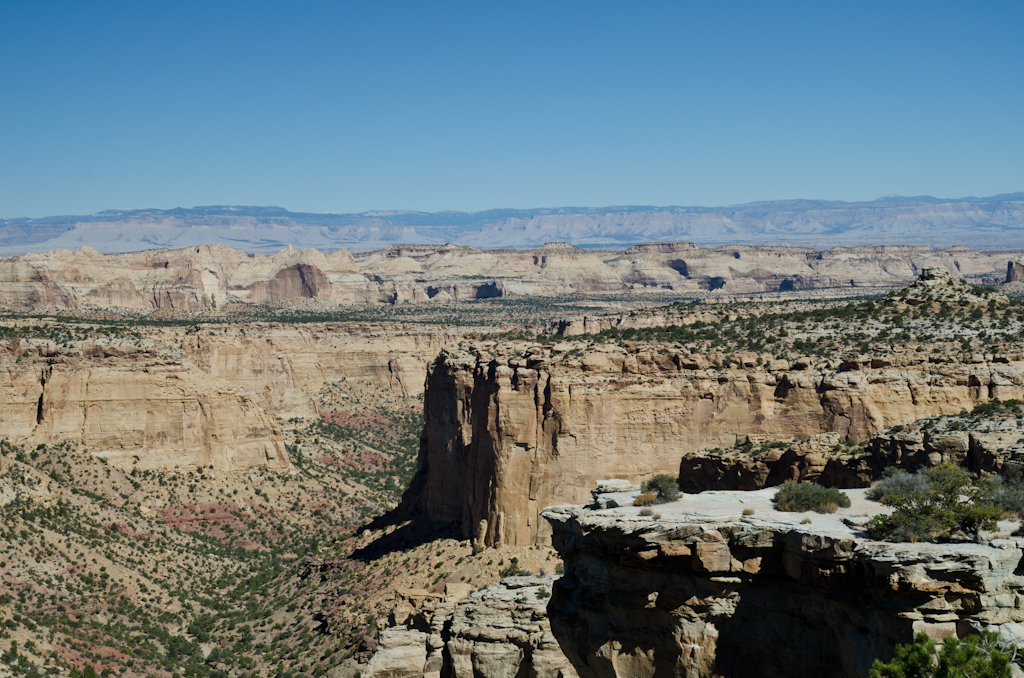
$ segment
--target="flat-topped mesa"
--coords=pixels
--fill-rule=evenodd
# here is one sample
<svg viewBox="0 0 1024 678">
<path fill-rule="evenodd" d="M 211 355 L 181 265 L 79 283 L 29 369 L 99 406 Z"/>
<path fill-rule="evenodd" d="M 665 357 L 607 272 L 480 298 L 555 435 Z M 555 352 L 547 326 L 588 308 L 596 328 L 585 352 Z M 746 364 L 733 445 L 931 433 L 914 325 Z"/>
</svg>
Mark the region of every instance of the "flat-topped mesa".
<svg viewBox="0 0 1024 678">
<path fill-rule="evenodd" d="M 553 634 L 582 678 L 648 675 L 688 678 L 739 676 L 758 678 L 858 678 L 866 674 L 874 658 L 888 659 L 897 643 L 909 643 L 919 631 L 936 638 L 969 635 L 983 629 L 995 629 L 1008 641 L 1020 643 L 1024 635 L 1024 579 L 1021 566 L 1023 539 L 995 539 L 990 544 L 895 544 L 870 540 L 859 527 L 867 518 L 812 515 L 810 524 L 799 524 L 803 514 L 771 513 L 768 490 L 754 493 L 715 493 L 721 510 L 691 511 L 703 495 L 656 507 L 664 518 L 643 517 L 635 507 L 591 511 L 576 507 L 555 507 L 542 514 L 553 526 L 553 542 L 564 561 L 565 575 L 556 583 L 548 612 Z"/>
<path fill-rule="evenodd" d="M 42 305 L 66 310 L 86 307 L 200 311 L 219 308 L 230 302 L 274 304 L 296 299 L 315 299 L 325 304 L 392 304 L 406 301 L 441 302 L 509 295 L 546 296 L 624 292 L 674 293 L 688 297 L 752 294 L 820 288 L 891 287 L 911 282 L 922 268 L 936 267 L 996 282 L 1010 254 L 922 247 L 837 249 L 821 252 L 807 248 L 743 246 L 703 249 L 689 243 L 654 243 L 634 246 L 623 252 L 581 249 L 563 242 L 551 242 L 532 250 L 481 250 L 463 245 L 403 244 L 353 257 L 345 249 L 325 254 L 311 248 L 286 248 L 271 256 L 246 254 L 218 245 L 103 255 L 92 249 L 64 250 L 0 259 L 0 307 L 19 310 L 38 310 Z"/>
<path fill-rule="evenodd" d="M 763 434 L 769 440 L 801 439 L 832 430 L 839 440 L 866 441 L 875 430 L 940 414 L 953 414 L 994 398 L 1024 398 L 1024 355 L 945 355 L 939 363 L 926 353 L 898 353 L 882 357 L 852 356 L 843 361 L 800 359 L 791 362 L 742 353 L 728 368 L 673 345 L 630 342 L 625 345 L 570 342 L 549 346 L 528 342 L 468 342 L 444 349 L 429 366 L 425 386 L 425 425 L 420 447 L 417 476 L 404 501 L 407 509 L 422 512 L 435 521 L 460 523 L 464 536 L 485 545 L 526 545 L 547 543 L 548 525 L 537 518 L 545 505 L 587 502 L 590 488 L 601 478 L 618 477 L 636 482 L 660 473 L 677 474 L 684 453 L 720 447 L 733 448 L 739 436 Z"/>
<path fill-rule="evenodd" d="M 695 243 L 684 241 L 674 241 L 670 242 L 657 242 L 634 245 L 627 248 L 624 253 L 627 255 L 653 253 L 670 253 L 692 251 L 700 249 Z"/>
</svg>

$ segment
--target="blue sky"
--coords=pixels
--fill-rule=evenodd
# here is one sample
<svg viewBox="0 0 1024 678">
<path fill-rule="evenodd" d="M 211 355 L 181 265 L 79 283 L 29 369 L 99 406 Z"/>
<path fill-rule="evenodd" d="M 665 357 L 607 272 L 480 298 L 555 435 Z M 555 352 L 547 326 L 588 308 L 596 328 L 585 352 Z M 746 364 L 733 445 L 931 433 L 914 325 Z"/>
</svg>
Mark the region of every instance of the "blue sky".
<svg viewBox="0 0 1024 678">
<path fill-rule="evenodd" d="M 502 207 L 635 204 L 718 205 L 781 198 L 864 200 L 891 194 L 956 197 L 1024 191 L 1024 3 L 762 2 L 365 2 L 63 2 L 0 0 L 0 217 L 87 213 L 112 208 L 230 204 L 277 205 L 298 211 L 360 211 L 372 209 L 475 210 Z"/>
</svg>

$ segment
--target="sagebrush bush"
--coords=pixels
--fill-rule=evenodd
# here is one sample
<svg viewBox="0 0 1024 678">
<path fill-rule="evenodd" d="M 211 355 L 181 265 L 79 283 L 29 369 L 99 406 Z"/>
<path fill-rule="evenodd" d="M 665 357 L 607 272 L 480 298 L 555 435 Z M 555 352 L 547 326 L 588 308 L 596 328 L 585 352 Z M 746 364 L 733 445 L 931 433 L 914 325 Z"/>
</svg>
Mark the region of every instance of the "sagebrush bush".
<svg viewBox="0 0 1024 678">
<path fill-rule="evenodd" d="M 639 513 L 640 516 L 653 516 L 654 512 L 652 508 L 647 507 L 640 510 Z"/>
<path fill-rule="evenodd" d="M 890 491 L 883 497 L 882 504 L 896 509 L 889 515 L 875 515 L 869 523 L 870 530 L 876 538 L 905 542 L 934 541 L 960 532 L 977 536 L 981 530 L 992 530 L 1005 511 L 995 503 L 991 483 L 974 480 L 968 471 L 956 465 L 947 463 L 927 470 L 924 474 L 928 481 L 928 489 L 924 491 L 900 492 Z"/>
<path fill-rule="evenodd" d="M 821 513 L 834 513 L 839 507 L 847 508 L 851 505 L 850 500 L 843 492 L 835 488 L 827 488 L 812 482 L 802 482 L 786 481 L 776 493 L 773 498 L 777 508 L 782 511 L 793 512 L 815 511 Z"/>
<path fill-rule="evenodd" d="M 658 498 L 656 493 L 652 492 L 644 492 L 635 498 L 634 502 L 634 506 L 647 506 L 656 503 Z"/>
<path fill-rule="evenodd" d="M 646 493 L 654 493 L 657 498 L 656 503 L 665 503 L 674 501 L 679 498 L 679 486 L 676 478 L 668 474 L 659 474 L 644 482 L 641 487 L 642 491 Z"/>
<path fill-rule="evenodd" d="M 1024 470 L 1016 467 L 1005 467 L 1004 474 L 990 477 L 986 481 L 993 503 L 1008 512 L 1016 514 L 1024 514 Z"/>
<path fill-rule="evenodd" d="M 926 473 L 910 473 L 904 470 L 893 467 L 889 467 L 883 471 L 882 479 L 873 485 L 866 494 L 868 499 L 880 501 L 888 494 L 896 493 L 901 494 L 909 494 L 914 491 L 927 492 L 931 485 Z"/>
</svg>

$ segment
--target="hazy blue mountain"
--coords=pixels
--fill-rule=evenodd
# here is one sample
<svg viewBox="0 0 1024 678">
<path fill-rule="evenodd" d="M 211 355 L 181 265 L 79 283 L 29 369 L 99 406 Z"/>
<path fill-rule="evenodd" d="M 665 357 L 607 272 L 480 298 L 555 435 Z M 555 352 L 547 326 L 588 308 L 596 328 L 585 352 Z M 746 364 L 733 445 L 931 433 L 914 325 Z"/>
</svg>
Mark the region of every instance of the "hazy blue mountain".
<svg viewBox="0 0 1024 678">
<path fill-rule="evenodd" d="M 740 243 L 794 245 L 824 248 L 839 246 L 920 244 L 942 247 L 958 244 L 980 249 L 1019 249 L 1024 247 L 1024 192 L 985 197 L 942 198 L 887 196 L 866 203 L 814 200 L 778 200 L 719 207 L 645 206 L 572 207 L 525 209 L 495 209 L 477 212 L 380 210 L 348 214 L 291 212 L 275 206 L 205 206 L 192 208 L 108 210 L 91 215 L 0 219 L 0 256 L 60 248 L 73 249 L 86 245 L 107 253 L 163 247 L 175 248 L 218 242 L 248 252 L 273 252 L 287 245 L 332 250 L 344 247 L 354 251 L 378 249 L 397 243 L 456 243 L 482 248 L 532 248 L 549 241 L 565 241 L 581 247 L 621 248 L 648 241 L 687 240 L 705 246 Z"/>
</svg>

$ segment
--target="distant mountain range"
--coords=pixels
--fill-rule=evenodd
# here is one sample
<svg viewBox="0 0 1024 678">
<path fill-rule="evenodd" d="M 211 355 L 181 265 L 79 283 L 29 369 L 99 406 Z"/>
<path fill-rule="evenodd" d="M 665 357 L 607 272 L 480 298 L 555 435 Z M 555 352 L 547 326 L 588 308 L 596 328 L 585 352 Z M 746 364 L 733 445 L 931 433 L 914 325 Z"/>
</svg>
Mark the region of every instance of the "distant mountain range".
<svg viewBox="0 0 1024 678">
<path fill-rule="evenodd" d="M 981 198 L 940 199 L 926 196 L 912 197 L 890 196 L 867 202 L 804 200 L 768 201 L 721 207 L 692 207 L 616 206 L 597 208 L 498 209 L 476 212 L 373 211 L 353 214 L 291 212 L 280 207 L 214 206 L 189 208 L 110 210 L 91 215 L 0 220 L 0 255 L 5 256 L 63 248 L 73 250 L 85 245 L 107 253 L 219 243 L 242 251 L 268 253 L 287 247 L 313 247 L 325 252 L 345 247 L 354 252 L 382 249 L 396 243 L 453 243 L 485 249 L 536 247 L 551 241 L 567 242 L 579 247 L 617 249 L 644 242 L 685 240 L 704 246 L 739 244 L 792 245 L 824 249 L 836 246 L 893 245 L 965 246 L 977 249 L 1024 249 L 1024 192 Z"/>
</svg>

